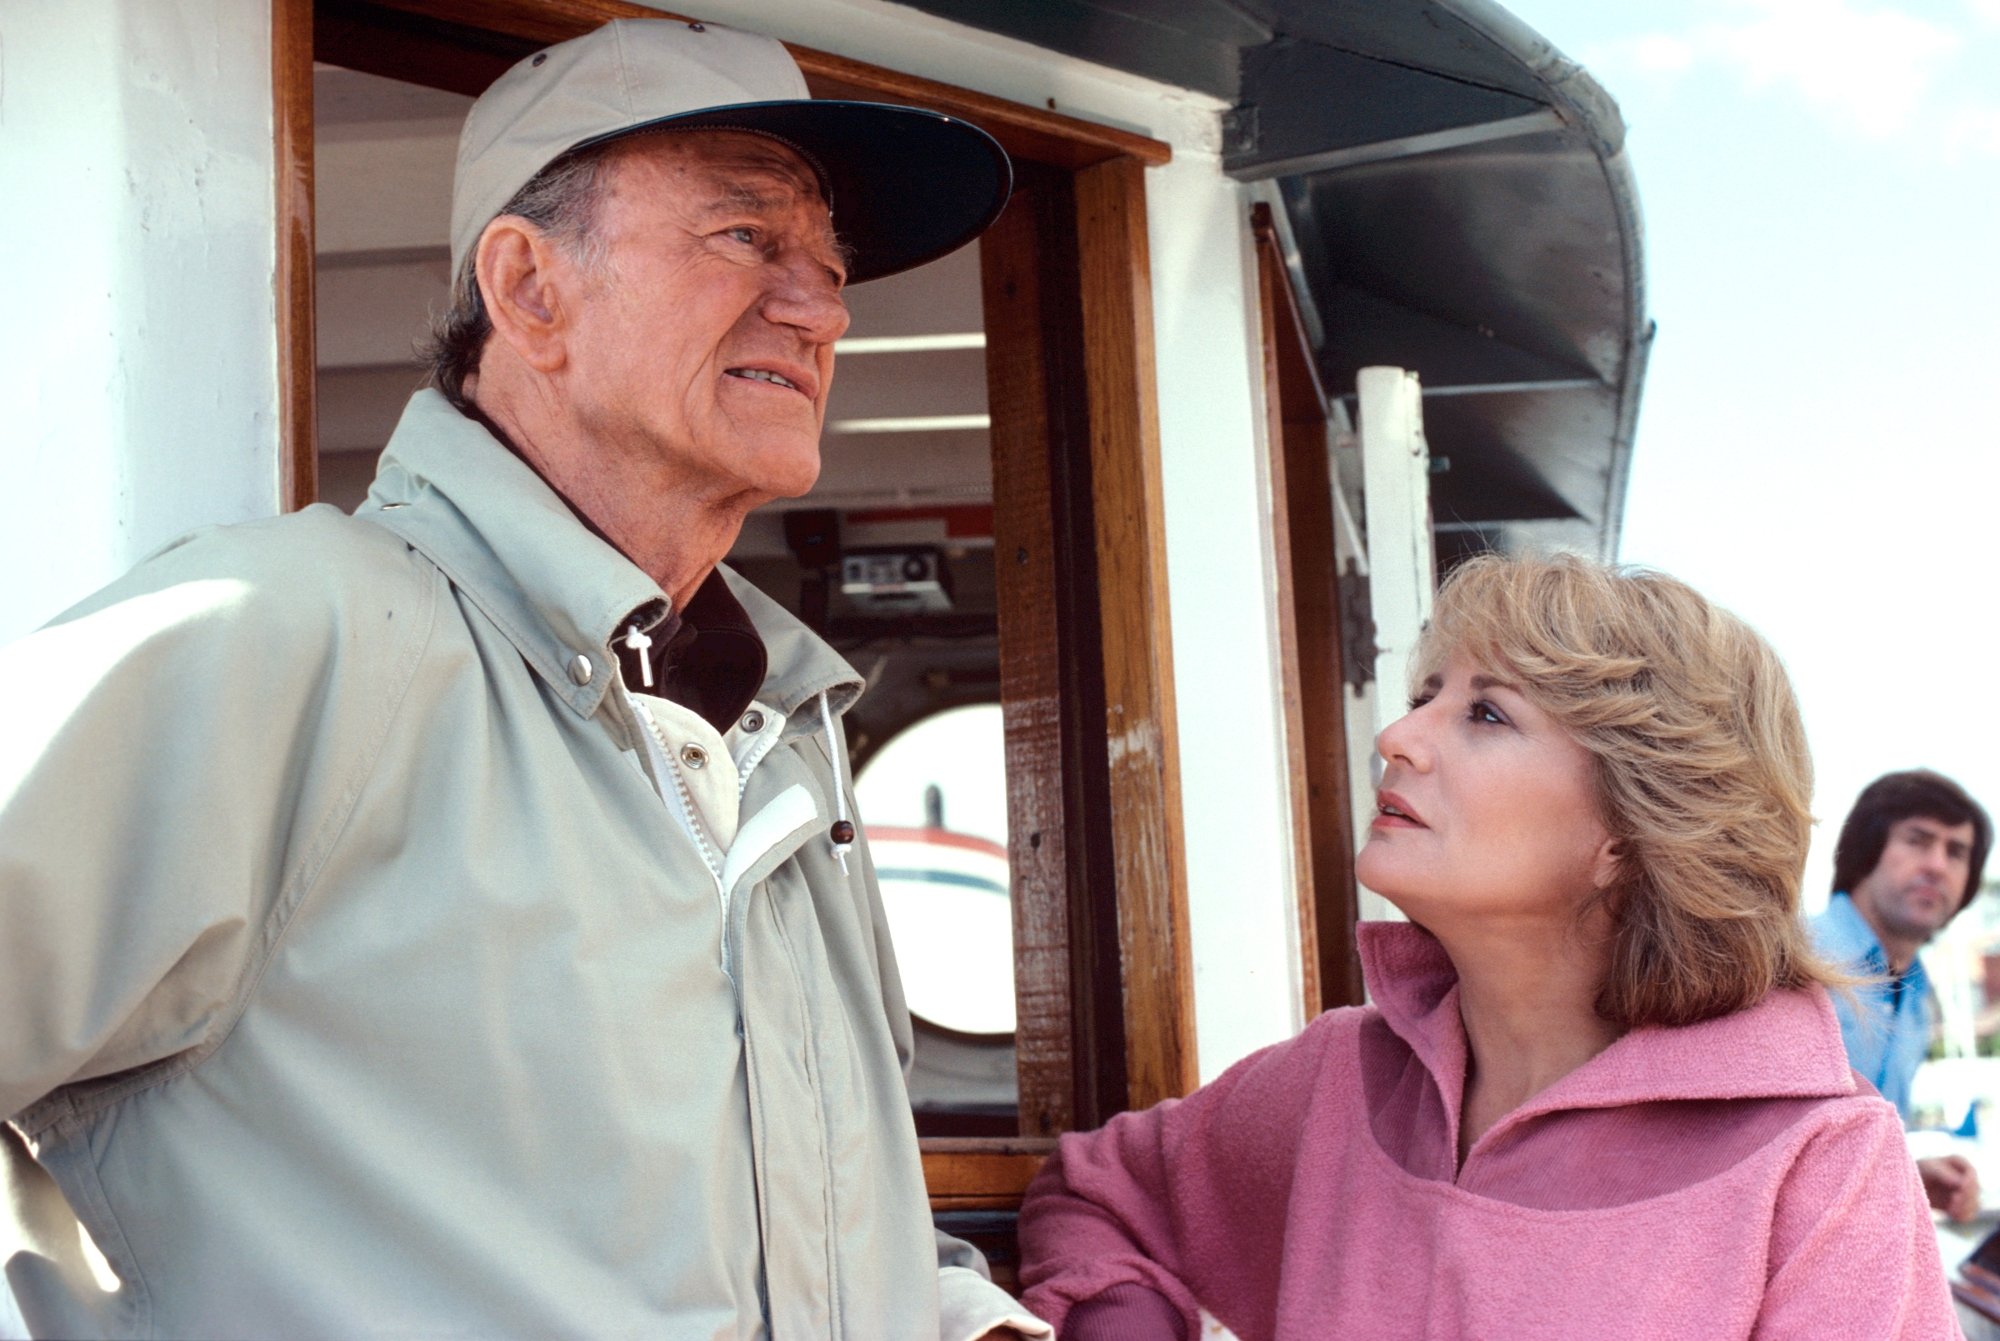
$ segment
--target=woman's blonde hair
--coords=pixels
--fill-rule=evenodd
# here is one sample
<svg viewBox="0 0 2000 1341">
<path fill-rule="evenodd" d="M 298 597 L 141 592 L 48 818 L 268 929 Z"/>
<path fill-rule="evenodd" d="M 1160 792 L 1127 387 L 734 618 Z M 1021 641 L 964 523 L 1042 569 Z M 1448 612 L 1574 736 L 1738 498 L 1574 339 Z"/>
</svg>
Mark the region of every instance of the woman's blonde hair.
<svg viewBox="0 0 2000 1341">
<path fill-rule="evenodd" d="M 1798 906 L 1810 830 L 1811 759 L 1798 706 L 1782 663 L 1760 635 L 1683 583 L 1656 571 L 1604 565 L 1569 556 L 1514 558 L 1484 555 L 1465 562 L 1444 582 L 1416 658 L 1416 682 L 1434 673 L 1455 650 L 1519 686 L 1523 695 L 1562 724 L 1592 756 L 1602 821 L 1617 843 L 1621 867 L 1603 897 L 1615 929 L 1609 967 L 1595 1003 L 1600 1016 L 1624 1027 L 1689 1024 L 1752 1005 L 1772 989 L 1846 981 L 1814 954 Z"/>
</svg>

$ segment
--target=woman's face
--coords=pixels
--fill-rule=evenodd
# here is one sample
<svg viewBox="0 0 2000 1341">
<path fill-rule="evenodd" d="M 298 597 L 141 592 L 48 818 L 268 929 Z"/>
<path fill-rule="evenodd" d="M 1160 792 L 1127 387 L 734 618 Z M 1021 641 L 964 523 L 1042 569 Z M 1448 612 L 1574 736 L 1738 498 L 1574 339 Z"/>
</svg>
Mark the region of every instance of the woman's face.
<svg viewBox="0 0 2000 1341">
<path fill-rule="evenodd" d="M 1358 879 L 1433 931 L 1453 919 L 1572 916 L 1580 901 L 1609 882 L 1617 867 L 1612 841 L 1598 815 L 1591 756 L 1566 730 L 1504 680 L 1457 651 L 1425 684 L 1410 712 L 1381 732 L 1376 745 L 1385 762 L 1375 817 L 1357 863 Z"/>
</svg>

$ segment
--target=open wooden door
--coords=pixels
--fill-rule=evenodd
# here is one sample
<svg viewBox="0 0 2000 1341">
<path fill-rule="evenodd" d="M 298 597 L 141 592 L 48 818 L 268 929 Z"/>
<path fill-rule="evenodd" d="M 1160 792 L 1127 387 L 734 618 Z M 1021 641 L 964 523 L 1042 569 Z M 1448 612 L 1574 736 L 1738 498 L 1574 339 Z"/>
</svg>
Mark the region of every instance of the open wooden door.
<svg viewBox="0 0 2000 1341">
<path fill-rule="evenodd" d="M 1268 205 L 1258 204 L 1251 213 L 1258 268 L 1281 659 L 1284 669 L 1283 703 L 1299 886 L 1305 1015 L 1308 1019 L 1328 1007 L 1362 1004 L 1364 996 L 1354 932 L 1358 908 L 1345 706 L 1346 702 L 1331 447 L 1331 413 L 1286 269 L 1277 229 Z"/>
</svg>

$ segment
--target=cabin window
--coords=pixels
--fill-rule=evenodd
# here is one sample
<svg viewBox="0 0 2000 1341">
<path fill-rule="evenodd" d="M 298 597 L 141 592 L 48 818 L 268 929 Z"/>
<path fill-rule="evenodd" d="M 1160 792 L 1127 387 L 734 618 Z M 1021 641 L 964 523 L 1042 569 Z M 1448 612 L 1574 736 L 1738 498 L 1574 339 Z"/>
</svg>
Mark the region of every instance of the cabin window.
<svg viewBox="0 0 2000 1341">
<path fill-rule="evenodd" d="M 928 1135 L 1014 1135 L 1017 1129 L 1016 1012 L 1012 911 L 1009 884 L 1005 749 L 1001 709 L 996 702 L 949 708 L 922 718 L 871 754 L 855 785 L 912 1018 L 915 1048 L 909 1087 L 920 1133 Z"/>
<path fill-rule="evenodd" d="M 317 499 L 351 512 L 366 497 L 380 452 L 410 396 L 423 380 L 416 349 L 449 300 L 449 185 L 458 133 L 472 98 L 327 64 L 314 69 L 316 334 L 315 397 Z"/>
</svg>

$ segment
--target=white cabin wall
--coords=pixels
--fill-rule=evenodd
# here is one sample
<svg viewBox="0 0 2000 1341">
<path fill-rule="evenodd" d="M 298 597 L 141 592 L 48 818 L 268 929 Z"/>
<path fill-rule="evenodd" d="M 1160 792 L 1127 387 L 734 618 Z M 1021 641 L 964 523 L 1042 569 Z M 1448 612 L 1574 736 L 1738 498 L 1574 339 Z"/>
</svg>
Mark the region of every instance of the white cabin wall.
<svg viewBox="0 0 2000 1341">
<path fill-rule="evenodd" d="M 1258 292 L 1248 190 L 1224 178 L 1215 148 L 1176 145 L 1175 161 L 1149 173 L 1148 198 L 1160 395 L 1162 462 L 1201 1077 L 1205 1082 L 1251 1051 L 1294 1034 L 1304 1023 L 1296 868 L 1278 656 L 1275 567 Z"/>
<path fill-rule="evenodd" d="M 1169 577 L 1200 1072 L 1205 1080 L 1255 1048 L 1290 1035 L 1303 1024 L 1288 782 L 1279 711 L 1269 501 L 1261 396 L 1261 355 L 1246 191 L 1220 171 L 1218 99 L 1111 70 L 876 0 L 675 0 L 675 9 L 1033 105 L 1144 133 L 1173 145 L 1174 162 L 1148 171 L 1148 205 Z"/>
<path fill-rule="evenodd" d="M 8 484 L 0 504 L 0 642 L 31 630 L 189 527 L 271 514 L 279 507 L 274 262 L 273 134 L 268 0 L 41 0 L 0 7 L 0 173 L 9 207 L 0 215 L 0 250 L 10 257 L 11 317 L 0 331 L 0 440 Z"/>
</svg>

